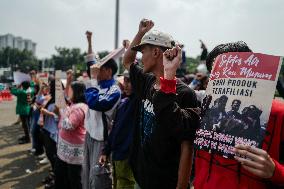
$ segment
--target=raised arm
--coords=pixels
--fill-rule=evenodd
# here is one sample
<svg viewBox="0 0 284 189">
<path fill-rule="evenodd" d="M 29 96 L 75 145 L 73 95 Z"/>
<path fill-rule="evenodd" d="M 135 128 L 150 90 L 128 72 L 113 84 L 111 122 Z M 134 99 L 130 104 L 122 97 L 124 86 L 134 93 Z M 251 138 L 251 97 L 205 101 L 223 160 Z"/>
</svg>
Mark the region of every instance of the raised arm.
<svg viewBox="0 0 284 189">
<path fill-rule="evenodd" d="M 96 62 L 96 56 L 94 52 L 93 53 L 92 42 L 92 32 L 88 31 L 86 31 L 86 36 L 88 45 L 87 58 L 86 56 L 87 62 L 87 72 L 89 77 L 91 78 L 91 66 L 95 64 Z"/>
<path fill-rule="evenodd" d="M 88 31 L 86 31 L 86 35 L 88 44 L 88 49 L 87 53 L 90 54 L 94 53 L 93 52 L 92 45 L 92 32 Z"/>
<path fill-rule="evenodd" d="M 71 86 L 71 84 L 73 80 L 73 72 L 71 69 L 67 71 L 67 80 L 65 89 L 64 93 L 65 91 L 65 97 L 68 97 L 68 100 L 70 100 L 69 97 L 70 93 L 69 95 L 69 90 Z"/>
<path fill-rule="evenodd" d="M 10 88 L 11 95 L 12 94 L 16 96 L 20 96 L 19 95 L 24 93 L 24 90 L 20 88 L 20 86 L 16 87 L 14 87 Z"/>
<path fill-rule="evenodd" d="M 145 34 L 147 32 L 154 26 L 154 22 L 151 20 L 145 19 L 140 20 L 139 29 L 137 33 L 131 43 L 129 47 L 125 53 L 123 60 L 123 64 L 126 69 L 129 70 L 130 70 L 131 63 L 132 64 L 133 64 L 135 60 L 137 52 L 130 49 L 133 47 L 140 44 L 141 40 Z"/>
<path fill-rule="evenodd" d="M 181 50 L 177 45 L 174 49 L 168 50 L 164 53 L 163 61 L 164 69 L 164 77 L 160 81 L 160 91 L 157 92 L 154 97 L 154 110 L 159 122 L 161 125 L 168 124 L 172 125 L 172 129 L 175 134 L 177 138 L 181 143 L 181 151 L 178 174 L 178 180 L 176 188 L 181 189 L 186 189 L 188 185 L 190 176 L 192 163 L 193 153 L 193 146 L 192 144 L 194 139 L 195 131 L 199 124 L 199 117 L 197 113 L 194 109 L 195 105 L 196 99 L 193 92 L 189 89 L 183 95 L 185 100 L 190 103 L 184 107 L 180 107 L 176 100 L 176 86 L 177 82 L 175 78 L 176 69 L 179 67 L 181 60 Z"/>
</svg>

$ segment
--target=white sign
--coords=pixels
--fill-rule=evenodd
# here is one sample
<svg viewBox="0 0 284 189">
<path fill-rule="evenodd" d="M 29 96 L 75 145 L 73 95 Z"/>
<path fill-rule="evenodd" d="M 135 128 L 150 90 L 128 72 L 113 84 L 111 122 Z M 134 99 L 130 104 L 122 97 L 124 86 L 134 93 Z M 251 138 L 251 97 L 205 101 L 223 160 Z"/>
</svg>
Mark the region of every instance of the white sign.
<svg viewBox="0 0 284 189">
<path fill-rule="evenodd" d="M 64 92 L 62 86 L 61 77 L 62 73 L 61 70 L 56 70 L 55 75 L 55 103 L 60 109 L 64 109 L 66 107 L 66 103 L 64 95 Z"/>
<path fill-rule="evenodd" d="M 197 148 L 214 153 L 220 154 L 227 158 L 234 158 L 235 154 L 233 150 L 235 145 L 241 144 L 261 148 L 263 143 L 270 114 L 272 102 L 279 73 L 283 59 L 282 57 L 249 52 L 231 52 L 219 55 L 214 62 L 214 66 L 211 72 L 206 94 L 212 97 L 211 101 L 206 109 L 205 113 L 201 120 L 201 126 L 196 133 L 196 137 L 194 142 Z"/>
<path fill-rule="evenodd" d="M 125 48 L 124 47 L 120 47 L 122 48 L 115 49 L 112 51 L 106 56 L 99 61 L 100 66 L 104 65 L 105 63 L 111 59 L 114 59 L 115 60 L 121 57 L 125 51 Z"/>
<path fill-rule="evenodd" d="M 31 79 L 30 75 L 20 72 L 13 72 L 13 76 L 15 84 L 18 85 L 25 81 L 31 81 Z"/>
</svg>

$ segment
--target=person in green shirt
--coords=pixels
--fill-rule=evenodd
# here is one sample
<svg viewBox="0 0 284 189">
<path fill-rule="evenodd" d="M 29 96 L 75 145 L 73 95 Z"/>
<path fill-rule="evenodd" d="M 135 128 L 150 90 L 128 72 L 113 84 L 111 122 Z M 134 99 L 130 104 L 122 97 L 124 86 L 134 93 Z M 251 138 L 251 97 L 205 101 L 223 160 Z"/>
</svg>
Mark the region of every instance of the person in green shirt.
<svg viewBox="0 0 284 189">
<path fill-rule="evenodd" d="M 19 138 L 19 144 L 23 144 L 28 143 L 30 142 L 29 131 L 29 119 L 31 108 L 30 103 L 29 105 L 28 99 L 32 97 L 33 93 L 33 88 L 30 87 L 30 82 L 26 81 L 24 81 L 20 86 L 11 88 L 11 93 L 17 97 L 16 114 L 19 115 L 20 119 L 21 119 L 22 125 L 24 132 L 25 135 L 23 137 Z"/>
</svg>

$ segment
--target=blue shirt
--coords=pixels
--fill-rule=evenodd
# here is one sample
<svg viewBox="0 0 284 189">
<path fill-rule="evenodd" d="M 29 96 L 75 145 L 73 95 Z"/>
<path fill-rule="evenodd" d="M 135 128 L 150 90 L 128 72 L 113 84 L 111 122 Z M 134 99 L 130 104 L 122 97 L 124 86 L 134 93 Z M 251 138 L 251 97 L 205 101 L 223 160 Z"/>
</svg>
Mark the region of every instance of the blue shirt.
<svg viewBox="0 0 284 189">
<path fill-rule="evenodd" d="M 44 118 L 44 125 L 43 129 L 44 129 L 50 133 L 50 137 L 56 142 L 57 142 L 58 130 L 58 118 L 56 118 L 53 116 L 45 115 Z M 53 103 L 49 105 L 47 109 L 48 111 L 53 112 L 55 108 L 55 103 Z"/>
</svg>

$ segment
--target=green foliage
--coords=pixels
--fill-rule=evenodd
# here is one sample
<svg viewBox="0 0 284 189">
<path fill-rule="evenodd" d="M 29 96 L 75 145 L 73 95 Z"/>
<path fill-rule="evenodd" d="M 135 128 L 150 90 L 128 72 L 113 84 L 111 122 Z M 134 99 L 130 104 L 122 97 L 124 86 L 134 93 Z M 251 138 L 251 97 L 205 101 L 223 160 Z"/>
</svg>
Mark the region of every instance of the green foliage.
<svg viewBox="0 0 284 189">
<path fill-rule="evenodd" d="M 81 53 L 81 50 L 78 48 L 73 48 L 71 49 L 63 47 L 60 47 L 56 48 L 57 53 L 54 55 L 52 55 L 51 61 L 54 66 L 55 70 L 61 70 L 65 71 L 72 68 L 73 65 L 80 70 L 85 69 L 85 60 L 84 56 L 86 55 L 85 53 Z"/>
<path fill-rule="evenodd" d="M 109 54 L 109 52 L 107 51 L 100 51 L 102 52 L 98 52 L 98 55 L 100 59 L 104 58 L 105 56 Z"/>
<path fill-rule="evenodd" d="M 66 71 L 66 70 L 75 68 L 76 74 L 79 72 L 86 71 L 86 69 L 87 69 L 85 60 L 86 52 L 80 52 L 82 51 L 78 48 L 71 48 L 61 47 L 57 47 L 56 50 L 56 54 L 51 56 L 51 58 L 47 60 L 47 65 L 46 63 L 45 67 L 53 67 L 56 69 L 54 70 L 59 70 Z M 110 52 L 106 51 L 103 51 L 98 53 L 99 57 L 102 58 L 108 54 Z"/>
<path fill-rule="evenodd" d="M 198 58 L 188 57 L 186 58 L 187 68 L 188 73 L 195 73 L 196 67 L 197 67 L 199 63 L 199 59 Z"/>
<path fill-rule="evenodd" d="M 13 49 L 13 48 L 8 47 L 6 48 L 0 49 L 0 67 L 11 67 L 13 71 L 16 70 L 20 70 L 27 73 L 30 70 L 34 69 L 38 69 L 39 64 L 36 58 L 31 51 L 24 50 L 22 51 L 17 49 Z"/>
<path fill-rule="evenodd" d="M 81 72 L 86 70 L 86 64 L 85 59 L 86 53 L 81 51 L 79 48 L 75 48 L 57 47 L 56 50 L 56 54 L 52 55 L 50 59 L 45 60 L 45 67 L 54 67 L 56 71 L 57 69 L 65 71 L 69 69 L 75 68 L 77 73 L 79 71 Z M 18 69 L 26 73 L 32 69 L 38 70 L 41 65 L 41 61 L 38 61 L 34 55 L 29 51 L 21 51 L 17 49 L 13 49 L 8 47 L 0 50 L 0 67 L 11 67 L 13 71 Z M 199 58 L 186 57 L 187 67 L 187 73 L 194 73 L 197 66 L 199 62 Z M 98 52 L 99 58 L 105 57 L 109 52 L 107 51 Z M 122 73 L 124 69 L 120 60 L 120 68 L 119 73 Z"/>
</svg>

